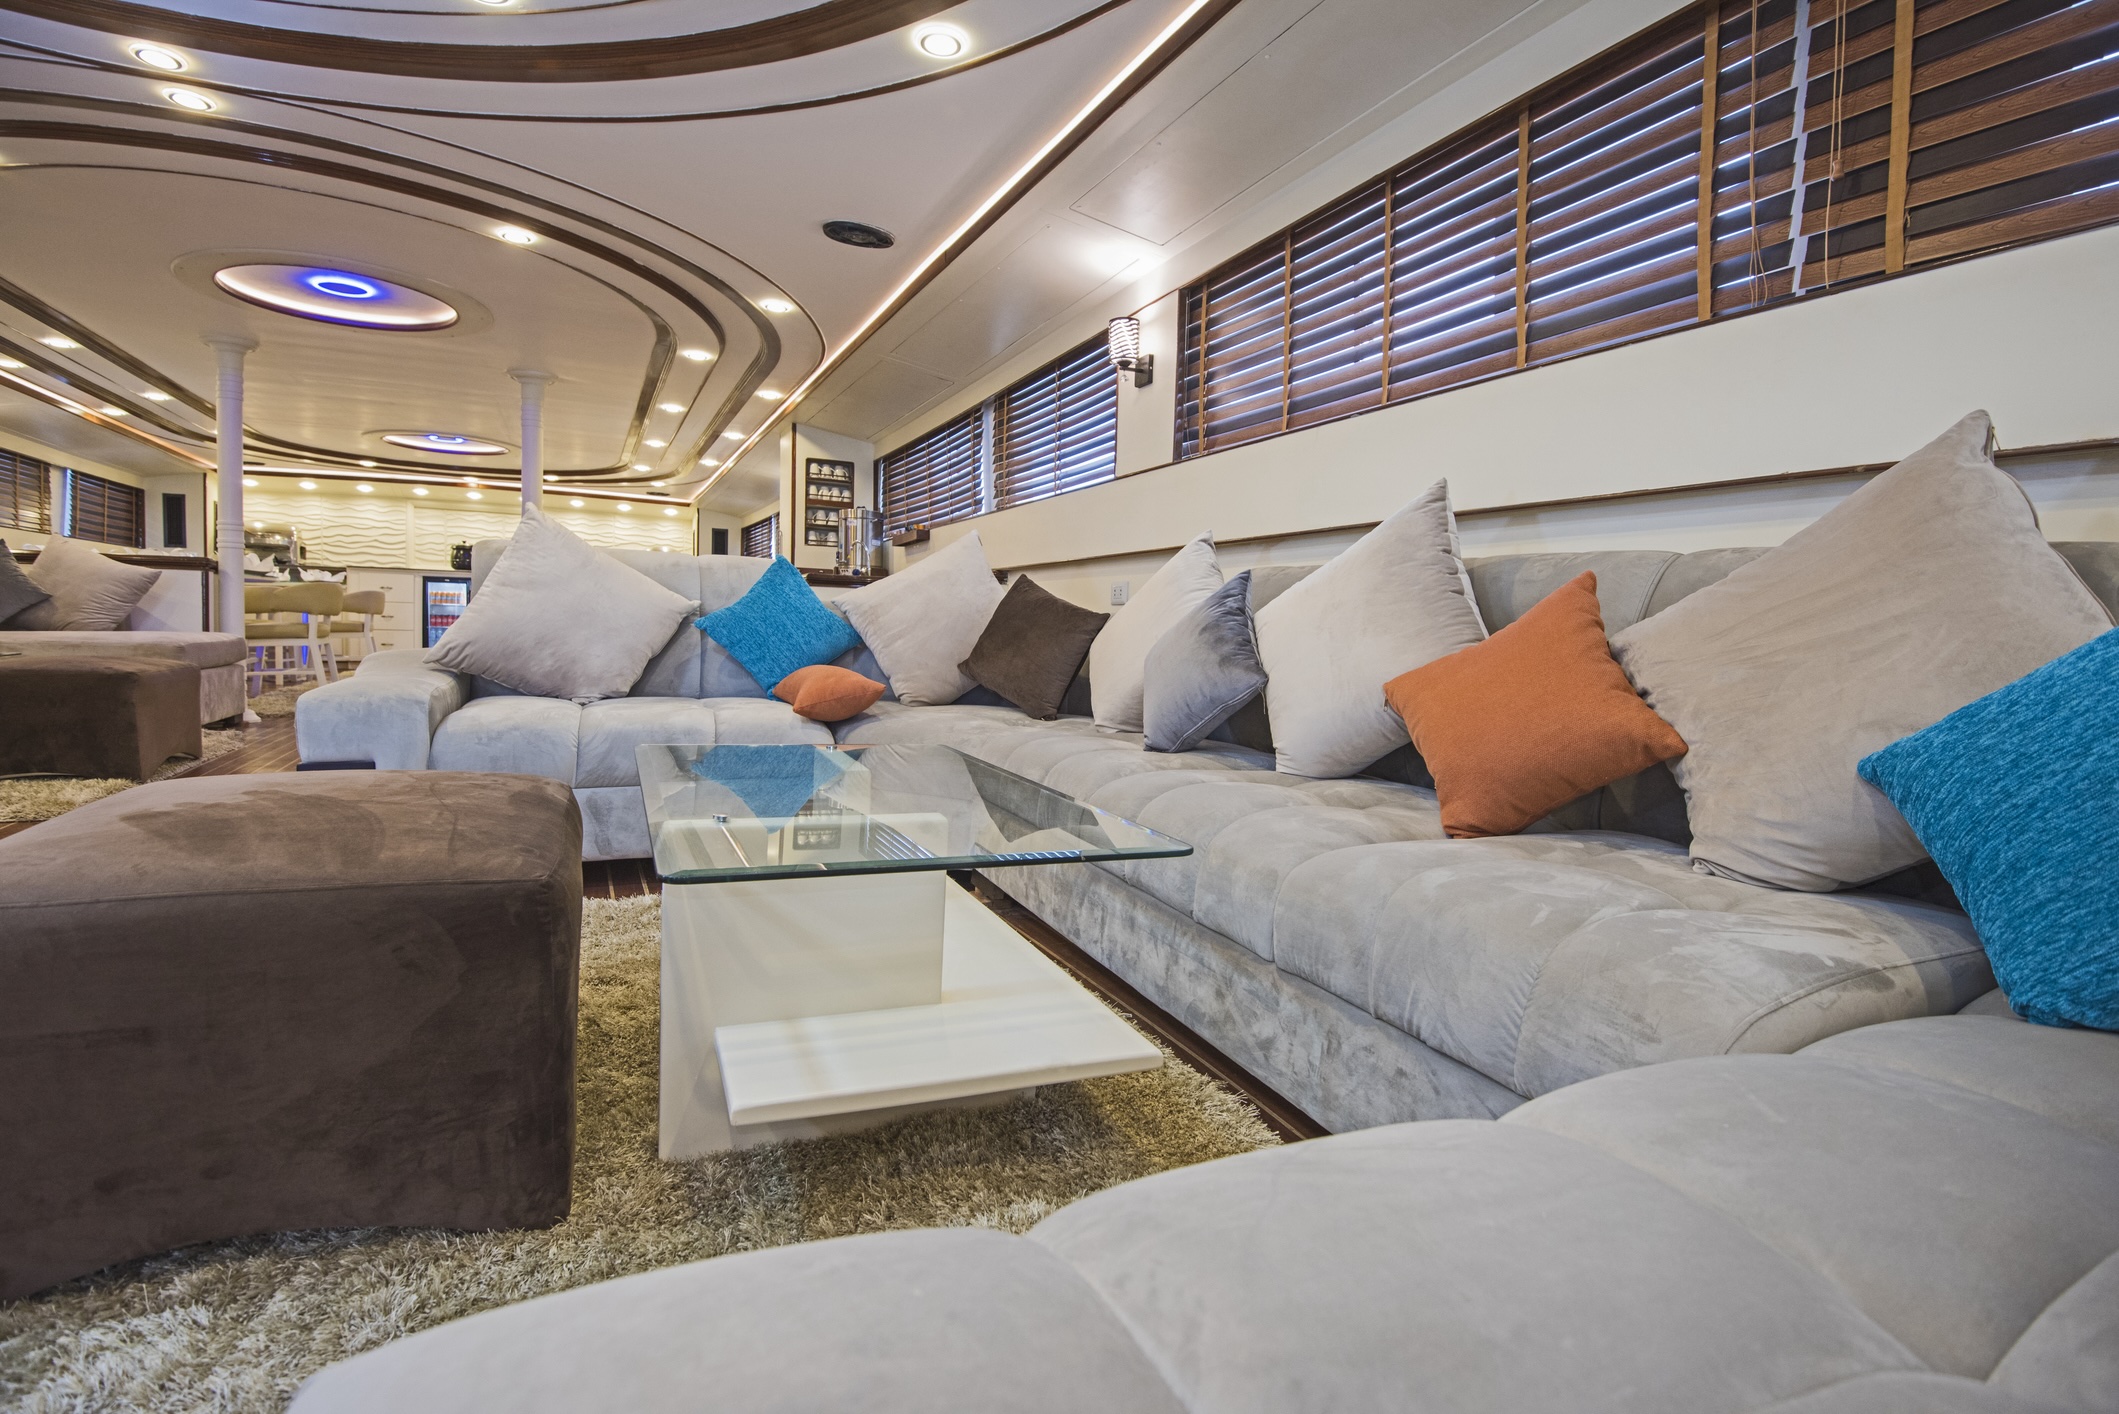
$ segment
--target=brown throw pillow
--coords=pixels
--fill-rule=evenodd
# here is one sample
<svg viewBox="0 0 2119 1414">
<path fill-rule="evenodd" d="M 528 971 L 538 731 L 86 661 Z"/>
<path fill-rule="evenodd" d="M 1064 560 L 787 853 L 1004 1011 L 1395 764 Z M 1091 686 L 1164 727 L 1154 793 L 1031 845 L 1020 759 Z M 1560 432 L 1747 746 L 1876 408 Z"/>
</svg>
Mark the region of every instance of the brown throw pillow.
<svg viewBox="0 0 2119 1414">
<path fill-rule="evenodd" d="M 886 690 L 884 685 L 848 669 L 825 664 L 800 668 L 780 680 L 772 689 L 772 696 L 786 703 L 800 716 L 820 722 L 835 723 L 859 715 L 877 702 Z"/>
<path fill-rule="evenodd" d="M 1078 607 L 1043 590 L 1025 575 L 1015 577 L 960 671 L 1010 702 L 1032 718 L 1044 720 L 1055 718 L 1064 696 L 1109 615 Z"/>
<path fill-rule="evenodd" d="M 1477 644 L 1412 670 L 1385 684 L 1386 701 L 1404 719 L 1412 741 L 1434 777 L 1445 832 L 1455 839 L 1514 834 L 1569 802 L 1622 778 L 1685 753 L 1687 746 L 1674 729 L 1644 704 L 1609 651 L 1591 572 L 1585 573 L 1546 597 L 1514 622 Z"/>
</svg>

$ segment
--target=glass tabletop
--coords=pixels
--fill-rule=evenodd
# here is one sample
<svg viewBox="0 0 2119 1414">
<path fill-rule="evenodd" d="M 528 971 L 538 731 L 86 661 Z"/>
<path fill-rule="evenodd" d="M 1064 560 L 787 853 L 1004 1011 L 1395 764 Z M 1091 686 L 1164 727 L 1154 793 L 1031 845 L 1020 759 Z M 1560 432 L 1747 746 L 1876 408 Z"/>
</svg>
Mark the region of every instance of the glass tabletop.
<svg viewBox="0 0 2119 1414">
<path fill-rule="evenodd" d="M 657 873 L 665 882 L 685 884 L 800 877 L 834 873 L 870 873 L 1185 856 L 1191 845 L 1084 803 L 946 746 L 646 745 L 636 748 Z"/>
</svg>

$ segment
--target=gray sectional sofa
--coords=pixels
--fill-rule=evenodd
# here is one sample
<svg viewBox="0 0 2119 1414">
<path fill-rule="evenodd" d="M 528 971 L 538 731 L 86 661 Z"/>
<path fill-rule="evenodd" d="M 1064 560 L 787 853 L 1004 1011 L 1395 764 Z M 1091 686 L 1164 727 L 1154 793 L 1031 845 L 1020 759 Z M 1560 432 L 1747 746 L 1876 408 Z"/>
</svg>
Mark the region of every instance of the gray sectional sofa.
<svg viewBox="0 0 2119 1414">
<path fill-rule="evenodd" d="M 511 1306 L 392 1343 L 313 1377 L 291 1414 L 716 1410 L 955 1414 L 2110 1414 L 2119 1396 L 2119 1035 L 2038 1027 L 2013 1019 L 1995 995 L 1966 1014 L 1865 1027 L 1784 1056 L 1708 1057 L 1602 1077 L 1521 1106 L 1501 1120 L 1390 1126 L 1247 1155 L 1134 1182 L 1072 1204 L 1018 1237 L 978 1230 L 893 1233 L 717 1258 Z"/>
</svg>

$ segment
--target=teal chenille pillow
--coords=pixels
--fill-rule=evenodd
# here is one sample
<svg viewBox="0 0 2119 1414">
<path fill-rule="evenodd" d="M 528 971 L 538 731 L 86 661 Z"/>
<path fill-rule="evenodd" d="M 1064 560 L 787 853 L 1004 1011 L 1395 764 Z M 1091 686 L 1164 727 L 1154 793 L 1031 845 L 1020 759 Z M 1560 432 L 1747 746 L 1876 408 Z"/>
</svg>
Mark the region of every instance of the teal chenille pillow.
<svg viewBox="0 0 2119 1414">
<path fill-rule="evenodd" d="M 1860 761 L 1858 771 L 1898 808 L 1957 893 L 1983 941 L 1998 980 L 2018 1014 L 2037 1023 L 2119 1030 L 2119 629 L 2115 629 Z"/>
<path fill-rule="evenodd" d="M 772 688 L 800 668 L 831 662 L 862 642 L 857 632 L 823 603 L 790 562 L 780 556 L 739 600 L 696 620 L 696 626 L 724 647 L 770 696 Z"/>
</svg>

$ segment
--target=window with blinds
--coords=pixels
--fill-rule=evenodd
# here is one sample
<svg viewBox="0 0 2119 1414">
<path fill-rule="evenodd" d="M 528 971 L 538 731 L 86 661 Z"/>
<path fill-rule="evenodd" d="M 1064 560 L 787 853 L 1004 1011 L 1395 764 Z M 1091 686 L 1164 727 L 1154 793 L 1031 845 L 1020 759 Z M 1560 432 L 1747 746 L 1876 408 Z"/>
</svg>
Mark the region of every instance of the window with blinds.
<svg viewBox="0 0 2119 1414">
<path fill-rule="evenodd" d="M 1117 378 L 1110 364 L 1106 339 L 1098 337 L 1005 389 L 993 401 L 994 504 L 998 508 L 1034 501 L 1112 479 L 1116 461 Z"/>
<path fill-rule="evenodd" d="M 0 448 L 0 527 L 43 533 L 50 531 L 50 464 Z"/>
<path fill-rule="evenodd" d="M 66 536 L 119 546 L 139 548 L 145 547 L 145 494 L 143 489 L 71 469 L 65 471 Z"/>
<path fill-rule="evenodd" d="M 892 533 L 917 525 L 935 525 L 979 514 L 983 508 L 982 466 L 985 435 L 985 405 L 981 405 L 900 449 L 879 458 L 876 463 L 884 533 Z"/>
<path fill-rule="evenodd" d="M 1727 0 L 1690 10 L 1557 81 L 1228 263 L 1182 293 L 1176 452 L 1185 458 L 1529 366 L 1910 269 L 2119 220 L 2119 0 Z"/>
<path fill-rule="evenodd" d="M 779 515 L 775 513 L 741 528 L 740 552 L 743 557 L 769 558 L 775 557 L 778 537 Z"/>
</svg>

